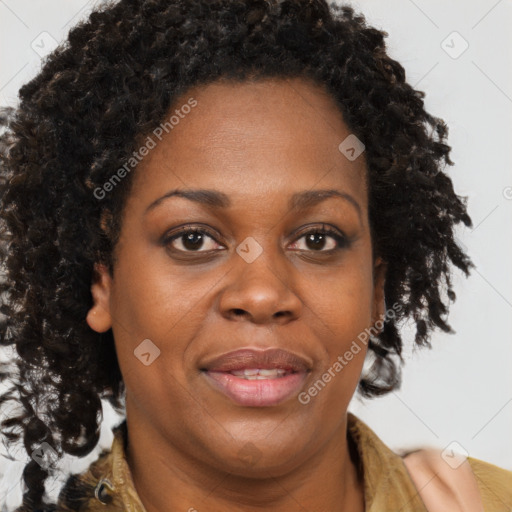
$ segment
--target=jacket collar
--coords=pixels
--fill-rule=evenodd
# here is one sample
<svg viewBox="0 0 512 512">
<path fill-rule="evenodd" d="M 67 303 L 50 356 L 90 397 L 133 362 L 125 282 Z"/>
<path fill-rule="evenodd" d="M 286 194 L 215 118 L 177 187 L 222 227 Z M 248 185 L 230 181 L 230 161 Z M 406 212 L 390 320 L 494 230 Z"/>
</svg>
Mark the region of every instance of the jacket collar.
<svg viewBox="0 0 512 512">
<path fill-rule="evenodd" d="M 113 429 L 114 437 L 110 451 L 103 451 L 95 462 L 90 465 L 86 472 L 79 475 L 72 475 L 67 481 L 59 496 L 57 511 L 62 512 L 117 512 L 121 511 L 132 512 L 146 512 L 144 507 L 136 491 L 129 466 L 126 459 L 127 438 L 127 424 L 125 420 Z"/>
<path fill-rule="evenodd" d="M 59 496 L 58 512 L 112 512 L 117 511 L 142 512 L 146 511 L 136 491 L 129 466 L 126 459 L 127 435 L 127 425 L 125 420 L 113 430 L 114 436 L 111 450 L 102 452 L 97 460 L 82 475 L 73 475 L 69 478 Z M 356 451 L 359 462 L 359 471 L 364 477 L 365 512 L 379 512 L 383 510 L 399 510 L 403 512 L 427 512 L 409 475 L 401 457 L 389 449 L 365 423 L 349 412 L 347 416 L 347 437 L 352 448 Z"/>
</svg>

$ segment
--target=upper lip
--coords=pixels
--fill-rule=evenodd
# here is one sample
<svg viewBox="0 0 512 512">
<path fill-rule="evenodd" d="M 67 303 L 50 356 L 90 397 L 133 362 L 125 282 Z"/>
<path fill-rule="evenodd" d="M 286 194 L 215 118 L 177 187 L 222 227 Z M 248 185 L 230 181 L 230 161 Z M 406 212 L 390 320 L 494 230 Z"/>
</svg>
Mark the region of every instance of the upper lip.
<svg viewBox="0 0 512 512">
<path fill-rule="evenodd" d="M 281 368 L 289 371 L 300 372 L 309 371 L 310 365 L 303 357 L 283 349 L 277 348 L 271 348 L 264 350 L 258 350 L 250 348 L 245 348 L 223 354 L 206 362 L 201 368 L 202 370 L 224 372 L 248 369 L 270 369 Z"/>
</svg>

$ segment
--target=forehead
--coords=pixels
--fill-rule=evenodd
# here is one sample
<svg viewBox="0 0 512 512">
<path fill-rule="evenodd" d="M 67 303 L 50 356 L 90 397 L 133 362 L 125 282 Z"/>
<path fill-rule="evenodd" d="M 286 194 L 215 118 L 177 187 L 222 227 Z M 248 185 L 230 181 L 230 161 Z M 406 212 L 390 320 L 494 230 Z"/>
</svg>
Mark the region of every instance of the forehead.
<svg viewBox="0 0 512 512">
<path fill-rule="evenodd" d="M 135 178 L 137 191 L 147 193 L 149 198 L 172 188 L 199 188 L 222 189 L 227 195 L 249 200 L 272 190 L 289 196 L 298 190 L 333 187 L 347 189 L 361 199 L 362 207 L 366 207 L 366 167 L 364 153 L 354 160 L 349 160 L 338 147 L 351 133 L 333 99 L 322 87 L 303 79 L 268 79 L 251 82 L 218 82 L 192 88 L 176 100 L 158 130 L 150 134 L 156 145 L 138 166 Z"/>
</svg>

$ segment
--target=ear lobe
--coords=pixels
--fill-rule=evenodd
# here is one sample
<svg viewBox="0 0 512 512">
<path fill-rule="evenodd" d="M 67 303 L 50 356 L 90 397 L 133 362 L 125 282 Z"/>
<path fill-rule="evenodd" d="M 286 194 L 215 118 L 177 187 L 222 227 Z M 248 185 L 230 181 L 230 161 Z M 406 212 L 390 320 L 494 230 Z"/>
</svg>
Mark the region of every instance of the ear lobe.
<svg viewBox="0 0 512 512">
<path fill-rule="evenodd" d="M 86 320 L 91 329 L 100 333 L 108 331 L 112 327 L 112 322 L 110 310 L 110 297 L 112 285 L 112 279 L 106 266 L 103 264 L 94 263 L 94 275 L 93 282 L 91 286 L 91 291 L 93 299 L 93 305 L 87 313 Z"/>
<path fill-rule="evenodd" d="M 386 309 L 384 288 L 386 277 L 387 263 L 382 260 L 382 258 L 378 257 L 375 262 L 374 267 L 374 289 L 372 313 L 372 322 L 374 323 L 385 316 L 385 309 Z"/>
</svg>

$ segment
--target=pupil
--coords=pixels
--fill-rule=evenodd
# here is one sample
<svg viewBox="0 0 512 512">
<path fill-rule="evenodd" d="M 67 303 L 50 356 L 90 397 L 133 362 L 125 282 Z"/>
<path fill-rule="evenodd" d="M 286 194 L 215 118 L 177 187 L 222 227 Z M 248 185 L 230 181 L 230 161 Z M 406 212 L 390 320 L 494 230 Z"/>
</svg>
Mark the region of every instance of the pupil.
<svg viewBox="0 0 512 512">
<path fill-rule="evenodd" d="M 197 233 L 193 232 L 195 233 L 190 233 L 186 235 L 185 236 L 185 242 L 184 244 L 185 248 L 194 250 L 195 249 L 199 249 L 202 244 L 202 235 L 199 233 Z M 197 240 L 196 237 L 198 237 L 199 241 Z"/>
<path fill-rule="evenodd" d="M 320 246 L 322 246 L 322 243 L 325 242 L 324 237 L 325 236 L 320 233 L 311 233 L 311 234 L 307 236 L 307 241 L 308 247 L 317 248 L 319 247 L 318 241 L 320 242 Z M 317 242 L 312 244 L 312 246 L 309 245 L 309 242 L 316 238 Z"/>
</svg>

